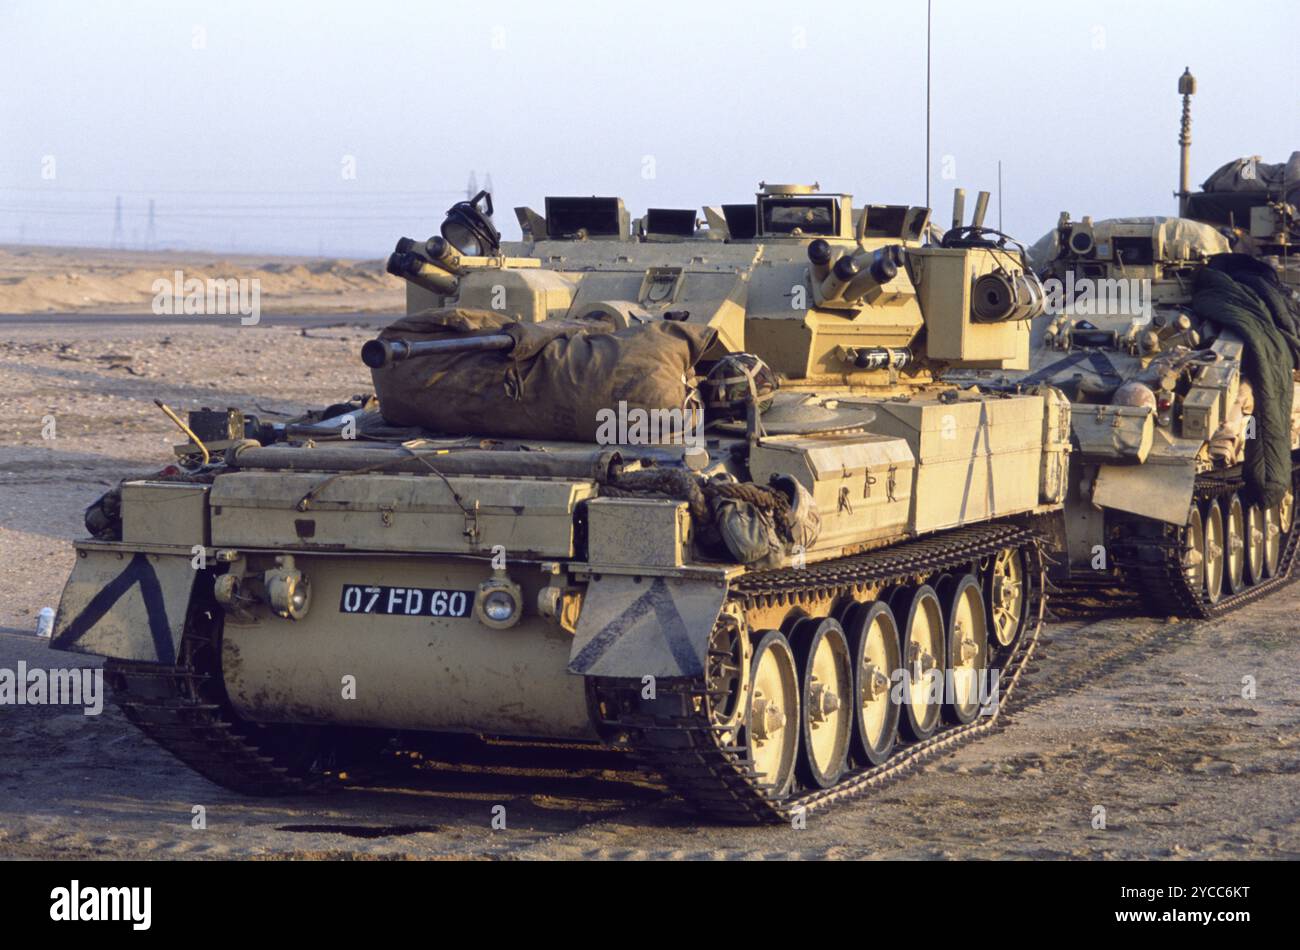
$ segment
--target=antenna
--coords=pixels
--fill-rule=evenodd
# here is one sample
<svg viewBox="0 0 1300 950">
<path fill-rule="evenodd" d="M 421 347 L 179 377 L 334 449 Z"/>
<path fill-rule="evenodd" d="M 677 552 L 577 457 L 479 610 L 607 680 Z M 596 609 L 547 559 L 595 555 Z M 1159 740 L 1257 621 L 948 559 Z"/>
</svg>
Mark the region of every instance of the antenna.
<svg viewBox="0 0 1300 950">
<path fill-rule="evenodd" d="M 1179 200 L 1179 217 L 1186 217 L 1188 210 L 1188 200 L 1190 193 L 1190 152 L 1191 138 L 1190 129 L 1191 125 L 1190 104 L 1191 97 L 1196 91 L 1196 82 L 1190 71 L 1190 67 L 1185 67 L 1185 72 L 1179 77 L 1178 90 L 1183 97 L 1182 114 L 1179 139 L 1180 151 L 1180 169 L 1179 190 L 1175 193 Z"/>
<path fill-rule="evenodd" d="M 931 177 L 931 33 L 931 18 L 932 0 L 927 0 L 926 41 L 926 133 L 925 156 L 925 204 L 928 209 L 931 205 L 930 195 Z"/>
<path fill-rule="evenodd" d="M 156 242 L 155 207 L 155 201 L 151 198 L 148 204 L 148 210 L 147 227 L 145 241 L 146 248 L 150 250 L 154 249 Z"/>
<path fill-rule="evenodd" d="M 998 163 L 998 190 L 997 195 L 998 205 L 998 230 L 1004 233 L 1002 214 L 1002 192 L 1003 188 L 1002 181 L 1002 162 L 999 158 Z"/>
</svg>

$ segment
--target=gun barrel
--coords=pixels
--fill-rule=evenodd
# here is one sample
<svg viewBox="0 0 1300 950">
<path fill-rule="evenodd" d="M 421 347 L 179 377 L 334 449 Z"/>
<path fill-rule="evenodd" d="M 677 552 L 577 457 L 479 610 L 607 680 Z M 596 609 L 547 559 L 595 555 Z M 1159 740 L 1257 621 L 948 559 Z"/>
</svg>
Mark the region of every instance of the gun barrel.
<svg viewBox="0 0 1300 950">
<path fill-rule="evenodd" d="M 427 356 L 440 353 L 488 351 L 502 351 L 512 349 L 516 341 L 508 334 L 492 334 L 459 339 L 408 341 L 397 339 L 376 339 L 368 341 L 362 347 L 361 356 L 363 363 L 373 369 L 378 369 L 414 357 Z"/>
</svg>

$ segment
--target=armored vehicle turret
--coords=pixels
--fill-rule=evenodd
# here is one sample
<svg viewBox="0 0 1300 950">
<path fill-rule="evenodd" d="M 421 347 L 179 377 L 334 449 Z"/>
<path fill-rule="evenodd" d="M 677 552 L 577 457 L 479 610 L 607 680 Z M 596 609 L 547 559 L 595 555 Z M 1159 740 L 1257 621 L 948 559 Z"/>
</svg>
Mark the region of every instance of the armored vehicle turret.
<svg viewBox="0 0 1300 950">
<path fill-rule="evenodd" d="M 652 209 L 634 221 L 616 197 L 547 197 L 543 212 L 517 209 L 523 240 L 501 242 L 486 192 L 452 208 L 438 237 L 400 240 L 388 268 L 408 281 L 408 313 L 365 347 L 379 400 L 206 453 L 191 432 L 182 479 L 129 481 L 120 488 L 119 518 L 82 543 L 57 616 L 54 647 L 104 655 L 122 707 L 144 731 L 204 775 L 243 792 L 293 791 L 345 768 L 351 754 L 395 734 L 435 755 L 447 735 L 475 734 L 493 741 L 586 743 L 630 749 L 696 806 L 727 820 L 779 820 L 874 787 L 895 769 L 988 729 L 1032 648 L 1043 608 L 1041 525 L 1063 506 L 1070 408 L 1055 390 L 985 395 L 942 381 L 950 367 L 1028 370 L 1031 319 L 1042 307 L 1042 290 L 1017 248 L 975 226 L 942 245 L 926 246 L 927 208 L 866 204 L 815 187 L 767 184 L 749 202 L 694 209 Z"/>
</svg>

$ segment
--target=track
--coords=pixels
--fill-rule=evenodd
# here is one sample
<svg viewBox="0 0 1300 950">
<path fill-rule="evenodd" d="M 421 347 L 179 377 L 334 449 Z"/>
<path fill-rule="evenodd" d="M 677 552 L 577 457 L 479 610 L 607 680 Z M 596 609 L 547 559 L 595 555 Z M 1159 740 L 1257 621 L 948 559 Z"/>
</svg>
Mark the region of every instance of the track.
<svg viewBox="0 0 1300 950">
<path fill-rule="evenodd" d="M 219 785 L 250 795 L 302 794 L 321 787 L 352 743 L 354 734 L 291 726 L 264 727 L 239 718 L 227 701 L 219 669 L 219 624 L 209 590 L 196 596 L 182 643 L 180 661 L 175 667 L 111 659 L 105 661 L 105 675 L 113 689 L 113 698 L 134 725 L 192 769 Z"/>
<path fill-rule="evenodd" d="M 1300 547 L 1300 532 L 1294 525 L 1284 536 L 1277 569 L 1272 576 L 1235 594 L 1226 593 L 1216 602 L 1211 603 L 1203 587 L 1190 585 L 1182 560 L 1187 543 L 1188 529 L 1146 519 L 1134 519 L 1128 539 L 1116 548 L 1116 556 L 1129 586 L 1142 594 L 1148 604 L 1158 612 L 1196 619 L 1210 619 L 1225 614 L 1272 592 L 1289 582 L 1297 551 Z M 1203 506 L 1244 490 L 1245 482 L 1239 469 L 1204 473 L 1197 478 L 1194 493 L 1194 504 Z M 1293 465 L 1293 498 L 1300 493 L 1300 462 Z"/>
<path fill-rule="evenodd" d="M 730 822 L 757 823 L 791 822 L 870 793 L 902 777 L 941 754 L 972 741 L 995 729 L 1037 645 L 1045 609 L 1042 553 L 1034 533 L 1027 529 L 1005 524 L 988 524 L 965 528 L 888 549 L 802 570 L 785 570 L 747 574 L 733 587 L 733 598 L 743 607 L 797 603 L 802 597 L 840 597 L 960 567 L 1009 547 L 1022 547 L 1032 556 L 1030 577 L 1035 577 L 1028 621 L 1008 653 L 999 683 L 999 696 L 991 711 L 966 725 L 948 726 L 925 740 L 902 746 L 882 764 L 850 770 L 832 788 L 802 789 L 777 802 L 755 769 L 747 738 L 733 745 L 721 744 L 723 732 L 711 723 L 707 710 L 708 687 L 702 679 L 658 683 L 659 698 L 648 704 L 640 699 L 641 682 L 603 681 L 596 686 L 605 708 L 619 711 L 605 726 L 627 731 L 638 754 L 688 801 L 710 816 Z"/>
</svg>

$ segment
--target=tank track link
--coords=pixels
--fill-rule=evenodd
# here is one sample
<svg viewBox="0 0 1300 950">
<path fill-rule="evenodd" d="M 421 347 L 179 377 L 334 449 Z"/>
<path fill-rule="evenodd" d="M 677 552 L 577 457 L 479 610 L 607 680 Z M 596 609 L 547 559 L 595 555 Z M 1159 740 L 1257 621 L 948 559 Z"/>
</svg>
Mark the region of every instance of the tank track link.
<svg viewBox="0 0 1300 950">
<path fill-rule="evenodd" d="M 880 789 L 942 754 L 992 732 L 1035 651 L 1045 614 L 1045 565 L 1041 539 L 1030 529 L 1009 524 L 993 523 L 963 528 L 874 552 L 797 570 L 787 569 L 749 573 L 735 581 L 729 597 L 741 607 L 794 605 L 805 597 L 849 595 L 963 566 L 1012 546 L 1027 551 L 1031 592 L 1027 620 L 1016 642 L 1008 648 L 999 685 L 999 700 L 992 712 L 966 725 L 947 726 L 925 740 L 901 746 L 882 764 L 851 769 L 831 788 L 797 789 L 785 799 L 775 802 L 754 767 L 747 743 L 723 744 L 733 732 L 713 726 L 706 710 L 707 685 L 702 678 L 659 680 L 654 703 L 641 701 L 642 682 L 598 678 L 593 687 L 602 707 L 616 712 L 601 725 L 626 733 L 635 752 L 647 766 L 661 775 L 673 790 L 706 815 L 735 824 L 788 823 Z"/>
<path fill-rule="evenodd" d="M 313 776 L 280 763 L 275 755 L 270 754 L 251 736 L 240 734 L 219 703 L 204 702 L 194 689 L 207 677 L 185 667 L 108 660 L 104 668 L 113 687 L 114 701 L 140 731 L 208 780 L 247 795 L 286 795 L 310 791 L 316 782 Z"/>
<path fill-rule="evenodd" d="M 177 665 L 106 659 L 105 672 L 116 705 L 140 731 L 189 767 L 220 786 L 245 794 L 266 796 L 300 794 L 327 789 L 349 754 L 356 752 L 353 732 L 292 725 L 262 725 L 241 719 L 229 703 L 220 671 L 220 622 L 209 592 L 200 593 L 188 619 Z"/>
<path fill-rule="evenodd" d="M 1225 592 L 1218 602 L 1211 603 L 1204 591 L 1190 586 L 1182 565 L 1187 529 L 1148 519 L 1134 518 L 1131 531 L 1123 543 L 1115 547 L 1116 556 L 1128 586 L 1140 593 L 1149 607 L 1160 613 L 1196 619 L 1212 619 L 1251 603 L 1289 583 L 1297 551 L 1300 547 L 1300 532 L 1294 524 L 1284 539 L 1277 570 L 1273 576 L 1234 594 Z M 1244 478 L 1239 469 L 1201 473 L 1196 479 L 1193 498 L 1198 505 L 1218 499 L 1245 488 Z M 1293 462 L 1292 492 L 1300 498 L 1300 462 Z"/>
</svg>

